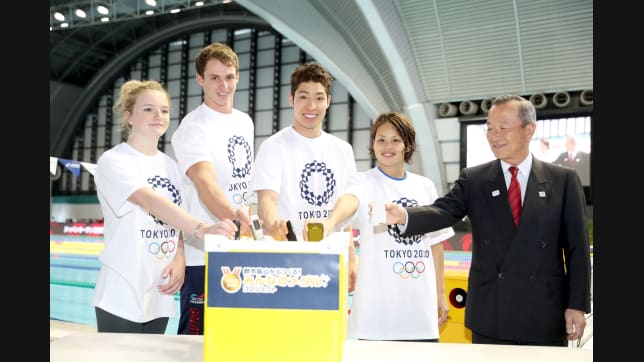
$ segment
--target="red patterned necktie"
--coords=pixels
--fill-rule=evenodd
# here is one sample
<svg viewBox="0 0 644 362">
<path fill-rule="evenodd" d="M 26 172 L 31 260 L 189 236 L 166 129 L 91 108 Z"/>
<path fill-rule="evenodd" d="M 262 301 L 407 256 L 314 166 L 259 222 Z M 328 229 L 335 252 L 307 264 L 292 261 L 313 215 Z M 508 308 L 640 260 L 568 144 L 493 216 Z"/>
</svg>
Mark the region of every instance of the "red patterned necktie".
<svg viewBox="0 0 644 362">
<path fill-rule="evenodd" d="M 519 183 L 517 177 L 518 168 L 512 165 L 509 169 L 512 175 L 508 192 L 509 196 L 509 200 L 514 220 L 515 226 L 518 226 L 519 221 L 522 209 L 521 192 Z"/>
</svg>

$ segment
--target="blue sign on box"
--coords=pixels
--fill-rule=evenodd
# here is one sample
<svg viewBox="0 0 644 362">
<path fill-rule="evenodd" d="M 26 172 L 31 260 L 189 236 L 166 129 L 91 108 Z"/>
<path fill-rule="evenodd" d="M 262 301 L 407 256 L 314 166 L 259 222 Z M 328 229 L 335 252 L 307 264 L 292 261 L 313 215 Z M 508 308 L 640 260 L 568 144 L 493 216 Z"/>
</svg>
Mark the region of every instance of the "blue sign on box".
<svg viewBox="0 0 644 362">
<path fill-rule="evenodd" d="M 339 254 L 276 253 L 236 252 L 208 252 L 208 289 L 207 307 L 261 308 L 270 309 L 338 310 L 339 306 L 338 294 L 339 288 Z"/>
</svg>

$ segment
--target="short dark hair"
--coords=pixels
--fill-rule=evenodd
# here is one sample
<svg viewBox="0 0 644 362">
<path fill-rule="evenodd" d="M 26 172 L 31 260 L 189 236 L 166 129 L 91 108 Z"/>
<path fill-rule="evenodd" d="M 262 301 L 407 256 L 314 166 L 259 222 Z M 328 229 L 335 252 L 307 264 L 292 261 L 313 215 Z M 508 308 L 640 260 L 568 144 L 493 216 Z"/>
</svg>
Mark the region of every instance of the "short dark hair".
<svg viewBox="0 0 644 362">
<path fill-rule="evenodd" d="M 296 67 L 291 76 L 291 95 L 295 95 L 295 92 L 301 83 L 306 82 L 314 82 L 321 83 L 325 89 L 327 97 L 331 94 L 331 90 L 333 79 L 330 73 L 321 65 L 315 62 L 309 62 L 304 64 L 303 64 Z"/>
</svg>

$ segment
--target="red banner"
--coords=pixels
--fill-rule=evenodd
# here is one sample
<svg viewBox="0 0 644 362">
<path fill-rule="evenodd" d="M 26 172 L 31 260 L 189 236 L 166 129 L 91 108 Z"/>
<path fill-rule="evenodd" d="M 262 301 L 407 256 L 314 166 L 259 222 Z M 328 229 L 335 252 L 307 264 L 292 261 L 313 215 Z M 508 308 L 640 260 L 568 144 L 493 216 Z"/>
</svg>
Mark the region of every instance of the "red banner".
<svg viewBox="0 0 644 362">
<path fill-rule="evenodd" d="M 104 224 L 101 220 L 101 222 L 86 223 L 87 222 L 76 222 L 62 223 L 50 221 L 50 235 L 58 235 L 81 236 L 102 237 L 104 232 Z"/>
</svg>

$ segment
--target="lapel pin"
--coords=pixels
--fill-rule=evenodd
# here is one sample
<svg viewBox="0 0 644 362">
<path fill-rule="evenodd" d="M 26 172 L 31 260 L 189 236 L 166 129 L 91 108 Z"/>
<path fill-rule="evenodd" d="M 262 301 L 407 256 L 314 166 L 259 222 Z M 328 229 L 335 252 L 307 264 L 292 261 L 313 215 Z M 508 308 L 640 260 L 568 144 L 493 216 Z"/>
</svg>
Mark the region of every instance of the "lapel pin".
<svg viewBox="0 0 644 362">
<path fill-rule="evenodd" d="M 496 197 L 500 195 L 500 191 L 498 190 L 494 190 L 493 192 L 492 190 L 492 194 L 491 192 L 492 197 Z"/>
<path fill-rule="evenodd" d="M 545 198 L 546 196 L 546 195 L 545 191 L 539 191 L 539 193 L 538 194 L 540 198 Z"/>
</svg>

